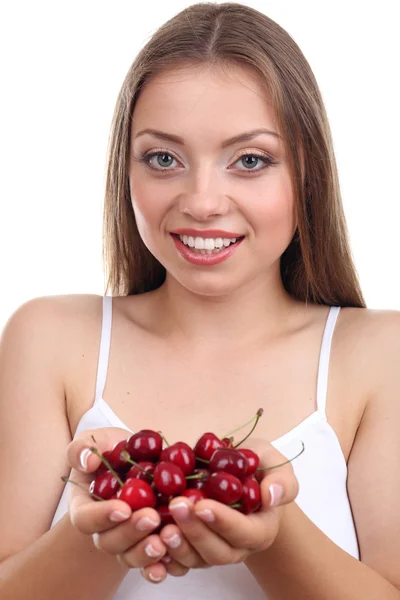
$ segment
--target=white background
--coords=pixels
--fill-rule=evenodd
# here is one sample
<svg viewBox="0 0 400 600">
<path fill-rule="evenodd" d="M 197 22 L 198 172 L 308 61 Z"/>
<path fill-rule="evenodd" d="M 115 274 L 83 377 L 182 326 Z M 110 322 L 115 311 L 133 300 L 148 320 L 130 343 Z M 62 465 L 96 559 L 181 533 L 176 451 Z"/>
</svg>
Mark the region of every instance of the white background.
<svg viewBox="0 0 400 600">
<path fill-rule="evenodd" d="M 174 0 L 141 3 L 131 0 L 71 0 L 67 2 L 3 0 L 0 6 L 0 52 L 1 60 L 0 129 L 1 186 L 0 207 L 0 331 L 13 310 L 26 301 L 37 296 L 78 293 L 104 294 L 104 285 L 101 258 L 101 247 L 106 148 L 113 109 L 123 79 L 138 51 L 160 25 L 192 2 Z M 351 245 L 368 308 L 400 310 L 398 223 L 400 200 L 398 178 L 400 163 L 399 73 L 400 39 L 398 35 L 397 2 L 393 0 L 374 2 L 359 1 L 281 0 L 255 0 L 243 3 L 260 10 L 279 23 L 298 43 L 314 71 L 324 99 L 332 130 Z"/>
</svg>

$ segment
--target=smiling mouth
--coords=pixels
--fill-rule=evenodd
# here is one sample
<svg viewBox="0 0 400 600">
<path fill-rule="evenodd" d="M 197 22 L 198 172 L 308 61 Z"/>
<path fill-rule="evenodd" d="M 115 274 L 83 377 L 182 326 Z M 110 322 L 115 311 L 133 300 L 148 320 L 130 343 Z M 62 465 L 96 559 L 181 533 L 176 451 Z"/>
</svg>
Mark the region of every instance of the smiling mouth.
<svg viewBox="0 0 400 600">
<path fill-rule="evenodd" d="M 241 236 L 236 238 L 210 238 L 196 237 L 183 234 L 177 234 L 171 233 L 172 236 L 179 240 L 191 251 L 195 253 L 204 255 L 217 254 L 229 247 L 239 243 L 245 236 Z"/>
</svg>

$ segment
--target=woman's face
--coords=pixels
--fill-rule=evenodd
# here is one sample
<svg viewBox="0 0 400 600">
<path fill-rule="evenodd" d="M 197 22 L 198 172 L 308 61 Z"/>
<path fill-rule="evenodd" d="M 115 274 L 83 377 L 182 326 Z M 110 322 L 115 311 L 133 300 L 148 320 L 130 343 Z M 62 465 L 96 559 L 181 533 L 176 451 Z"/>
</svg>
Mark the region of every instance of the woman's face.
<svg viewBox="0 0 400 600">
<path fill-rule="evenodd" d="M 194 293 L 206 295 L 224 295 L 248 284 L 278 282 L 280 257 L 289 244 L 296 229 L 292 188 L 282 141 L 278 136 L 273 110 L 261 81 L 251 72 L 238 67 L 229 67 L 229 73 L 189 67 L 154 77 L 144 86 L 134 110 L 132 127 L 129 176 L 132 204 L 139 232 L 147 248 L 166 268 L 167 276 Z M 249 134 L 262 127 L 272 133 Z M 236 141 L 228 141 L 235 136 L 244 136 Z M 150 129 L 161 133 L 150 133 Z"/>
</svg>

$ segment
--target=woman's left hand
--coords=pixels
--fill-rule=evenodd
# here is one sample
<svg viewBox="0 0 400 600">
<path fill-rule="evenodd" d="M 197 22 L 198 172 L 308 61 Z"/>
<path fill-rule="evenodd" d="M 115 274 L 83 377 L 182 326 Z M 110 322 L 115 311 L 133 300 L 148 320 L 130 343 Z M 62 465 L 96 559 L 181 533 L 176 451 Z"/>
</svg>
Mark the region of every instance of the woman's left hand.
<svg viewBox="0 0 400 600">
<path fill-rule="evenodd" d="M 175 497 L 169 505 L 177 525 L 167 524 L 159 534 L 161 539 L 168 546 L 168 555 L 160 562 L 156 562 L 142 570 L 142 574 L 149 582 L 162 581 L 166 575 L 183 576 L 192 568 L 205 568 L 215 565 L 225 565 L 243 562 L 252 554 L 265 550 L 273 543 L 278 533 L 282 515 L 282 507 L 296 499 L 299 487 L 290 462 L 280 467 L 264 471 L 260 482 L 262 505 L 258 512 L 246 515 L 217 501 L 209 499 L 201 500 L 194 505 L 186 497 Z M 260 457 L 260 467 L 272 467 L 289 460 L 270 444 L 256 438 L 249 438 L 243 447 L 253 449 Z M 281 486 L 284 494 L 279 498 L 277 492 L 270 486 Z"/>
</svg>

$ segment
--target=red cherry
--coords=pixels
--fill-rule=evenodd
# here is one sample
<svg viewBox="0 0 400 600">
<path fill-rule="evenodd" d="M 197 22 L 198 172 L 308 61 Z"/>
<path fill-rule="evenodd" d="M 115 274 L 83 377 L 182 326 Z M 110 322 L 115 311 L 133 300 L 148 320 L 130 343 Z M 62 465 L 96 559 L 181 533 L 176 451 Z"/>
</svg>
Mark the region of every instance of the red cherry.
<svg viewBox="0 0 400 600">
<path fill-rule="evenodd" d="M 189 445 L 183 442 L 178 442 L 168 447 L 163 449 L 160 456 L 160 461 L 167 461 L 176 464 L 181 468 L 185 475 L 190 475 L 193 471 L 195 467 L 196 459 L 195 453 Z"/>
<path fill-rule="evenodd" d="M 240 480 L 232 474 L 221 471 L 211 473 L 207 481 L 204 491 L 208 497 L 219 501 L 224 504 L 233 504 L 239 501 L 242 495 L 243 488 Z"/>
<path fill-rule="evenodd" d="M 96 475 L 107 472 L 108 468 L 104 462 L 101 462 L 101 463 L 96 471 Z M 104 451 L 102 454 L 103 458 L 104 457 L 108 462 L 112 451 L 113 450 L 108 450 L 110 451 Z"/>
<path fill-rule="evenodd" d="M 260 463 L 260 459 L 258 455 L 253 451 L 249 449 L 238 449 L 238 452 L 244 456 L 245 456 L 248 462 L 248 469 L 246 475 L 251 475 L 255 473 Z"/>
<path fill-rule="evenodd" d="M 240 479 L 246 475 L 248 470 L 248 462 L 246 457 L 238 452 L 236 449 L 230 448 L 218 448 L 213 454 L 210 461 L 209 468 L 211 472 L 218 471 L 223 471 L 231 474 Z"/>
<path fill-rule="evenodd" d="M 231 448 L 233 447 L 233 438 L 228 438 L 226 437 L 221 440 L 224 446 L 224 447 Z"/>
<path fill-rule="evenodd" d="M 208 432 L 202 435 L 197 442 L 194 448 L 194 452 L 197 458 L 209 461 L 213 453 L 216 449 L 225 447 L 222 441 L 213 433 Z"/>
<path fill-rule="evenodd" d="M 126 448 L 132 459 L 137 462 L 141 460 L 150 461 L 158 461 L 162 450 L 162 438 L 160 434 L 152 430 L 141 430 L 130 437 L 127 441 L 127 446 Z"/>
<path fill-rule="evenodd" d="M 174 497 L 172 496 L 168 496 L 163 494 L 159 492 L 156 492 L 156 496 L 157 506 L 163 506 L 168 505 L 171 500 Z"/>
<path fill-rule="evenodd" d="M 199 500 L 208 498 L 207 497 L 207 496 L 203 490 L 194 488 L 189 488 L 191 489 L 186 489 L 182 494 L 182 496 L 184 496 L 188 498 L 193 502 L 193 504 L 197 503 Z"/>
<path fill-rule="evenodd" d="M 156 466 L 154 472 L 154 477 L 153 481 L 157 491 L 168 496 L 176 496 L 181 494 L 186 488 L 186 481 L 185 476 L 182 470 L 178 465 L 164 461 L 160 461 Z"/>
<path fill-rule="evenodd" d="M 137 465 L 133 465 L 129 470 L 126 475 L 126 481 L 130 478 L 137 478 L 146 481 L 151 484 L 153 480 L 153 474 L 155 467 L 155 463 L 148 461 L 138 461 Z M 144 469 L 145 473 L 142 469 Z"/>
<path fill-rule="evenodd" d="M 194 489 L 194 488 L 199 489 L 203 489 L 208 478 L 210 473 L 208 469 L 201 467 L 203 468 L 198 468 L 193 471 L 192 475 L 202 475 L 202 477 L 196 478 L 192 478 L 194 479 L 188 478 L 186 479 L 187 483 L 187 488 Z"/>
<path fill-rule="evenodd" d="M 111 499 L 114 494 L 120 489 L 120 485 L 114 475 L 109 471 L 107 471 L 96 475 L 95 479 L 91 483 L 89 487 L 89 492 L 96 495 L 105 500 Z"/>
<path fill-rule="evenodd" d="M 240 500 L 242 505 L 239 510 L 245 514 L 249 514 L 257 511 L 261 506 L 261 492 L 260 487 L 256 478 L 252 475 L 251 475 L 244 478 L 242 482 L 243 492 Z"/>
<path fill-rule="evenodd" d="M 140 479 L 132 478 L 125 482 L 124 486 L 117 492 L 118 499 L 125 501 L 134 511 L 144 507 L 148 507 L 155 508 L 156 504 L 156 498 L 153 490 L 147 482 Z"/>
</svg>

